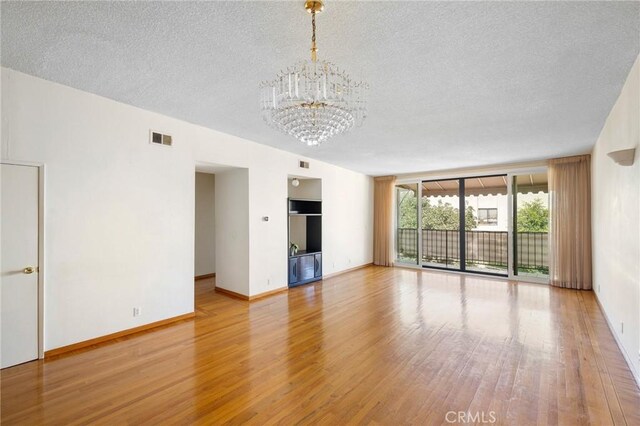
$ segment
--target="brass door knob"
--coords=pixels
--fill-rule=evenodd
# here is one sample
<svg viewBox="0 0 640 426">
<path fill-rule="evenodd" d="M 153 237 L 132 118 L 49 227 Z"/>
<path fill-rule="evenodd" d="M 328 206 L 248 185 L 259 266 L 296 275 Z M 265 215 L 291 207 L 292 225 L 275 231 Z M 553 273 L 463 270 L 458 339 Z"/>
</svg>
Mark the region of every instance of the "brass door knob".
<svg viewBox="0 0 640 426">
<path fill-rule="evenodd" d="M 35 272 L 36 269 L 34 267 L 30 266 L 23 268 L 23 273 L 27 274 L 31 274 Z"/>
</svg>

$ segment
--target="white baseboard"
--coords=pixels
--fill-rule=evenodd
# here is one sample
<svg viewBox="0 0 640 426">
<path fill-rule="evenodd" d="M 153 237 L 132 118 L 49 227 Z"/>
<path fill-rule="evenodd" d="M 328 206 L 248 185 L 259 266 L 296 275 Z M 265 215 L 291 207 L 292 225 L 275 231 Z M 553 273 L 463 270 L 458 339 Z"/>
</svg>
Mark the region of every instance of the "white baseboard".
<svg viewBox="0 0 640 426">
<path fill-rule="evenodd" d="M 594 288 L 594 292 L 597 303 L 614 338 L 614 339 L 622 354 L 639 388 L 640 386 L 640 376 L 639 372 L 635 369 L 631 358 L 622 343 L 619 339 L 614 327 L 607 313 L 599 299 L 598 294 Z"/>
</svg>

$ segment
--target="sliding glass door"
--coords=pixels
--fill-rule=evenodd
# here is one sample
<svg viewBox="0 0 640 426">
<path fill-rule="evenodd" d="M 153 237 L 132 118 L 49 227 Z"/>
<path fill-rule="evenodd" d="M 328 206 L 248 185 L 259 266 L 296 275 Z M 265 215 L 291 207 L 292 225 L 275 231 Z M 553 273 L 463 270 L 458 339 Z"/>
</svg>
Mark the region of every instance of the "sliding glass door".
<svg viewBox="0 0 640 426">
<path fill-rule="evenodd" d="M 397 262 L 425 267 L 503 276 L 512 278 L 521 277 L 529 280 L 548 281 L 548 224 L 549 220 L 547 172 L 544 168 L 525 173 L 516 173 L 423 181 L 399 184 L 396 188 L 397 206 L 397 219 L 396 240 Z"/>
<path fill-rule="evenodd" d="M 507 175 L 468 178 L 464 179 L 465 214 L 465 267 L 467 271 L 472 271 L 503 275 L 508 275 L 508 250 L 509 212 Z"/>
<path fill-rule="evenodd" d="M 396 185 L 396 262 L 403 263 L 418 265 L 418 207 L 417 203 L 418 197 L 418 184 Z"/>
<path fill-rule="evenodd" d="M 426 181 L 422 181 L 421 194 L 421 222 L 422 266 L 501 275 L 508 275 L 508 188 L 506 175 Z"/>
<path fill-rule="evenodd" d="M 460 204 L 460 184 L 458 178 L 449 180 L 429 181 L 422 182 L 421 205 L 421 223 L 422 265 L 431 267 L 460 270 L 460 216 L 459 212 Z"/>
<path fill-rule="evenodd" d="M 549 219 L 549 201 L 547 172 L 537 173 L 522 174 L 513 176 L 513 210 L 514 214 L 513 225 L 513 246 L 514 250 L 513 261 L 513 275 L 528 278 L 539 279 L 547 281 L 549 272 L 548 241 Z"/>
</svg>

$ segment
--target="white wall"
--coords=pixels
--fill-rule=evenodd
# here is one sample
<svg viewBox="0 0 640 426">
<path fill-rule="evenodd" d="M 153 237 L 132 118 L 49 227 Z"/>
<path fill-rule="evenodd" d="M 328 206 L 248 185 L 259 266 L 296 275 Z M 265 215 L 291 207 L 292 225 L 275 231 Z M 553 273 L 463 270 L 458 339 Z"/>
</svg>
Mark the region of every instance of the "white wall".
<svg viewBox="0 0 640 426">
<path fill-rule="evenodd" d="M 640 77 L 640 58 L 635 62 L 623 89 L 606 122 L 592 153 L 592 215 L 594 288 L 615 335 L 634 371 L 636 378 L 640 384 L 640 191 Z M 607 156 L 608 152 L 636 146 L 634 166 L 626 167 L 617 165 Z M 620 324 L 624 322 L 624 333 Z"/>
<path fill-rule="evenodd" d="M 216 237 L 216 249 L 218 270 L 216 274 L 216 286 L 246 295 L 249 284 L 249 248 L 250 244 L 249 225 L 249 181 L 247 169 L 234 169 L 217 174 L 215 185 L 217 200 L 215 214 L 215 226 L 218 231 Z"/>
<path fill-rule="evenodd" d="M 290 174 L 323 179 L 323 272 L 327 274 L 371 262 L 373 185 L 371 177 L 147 111 L 7 69 L 2 69 L 2 159 L 37 162 L 46 164 L 45 195 L 45 350 L 51 349 L 193 311 L 194 241 L 194 187 L 196 162 L 219 164 L 247 169 L 249 250 L 248 283 L 240 270 L 233 271 L 224 284 L 243 294 L 252 295 L 287 286 L 287 179 Z M 148 144 L 149 128 L 170 134 L 174 137 L 174 147 Z M 311 161 L 309 170 L 298 168 L 298 160 Z M 222 274 L 221 254 L 218 246 L 216 268 Z M 141 308 L 142 315 L 134 318 L 131 311 L 134 306 Z"/>
<path fill-rule="evenodd" d="M 195 258 L 194 264 L 195 272 L 195 276 L 200 276 L 215 273 L 215 174 L 201 173 L 197 172 L 195 180 L 195 250 L 194 254 Z"/>
</svg>

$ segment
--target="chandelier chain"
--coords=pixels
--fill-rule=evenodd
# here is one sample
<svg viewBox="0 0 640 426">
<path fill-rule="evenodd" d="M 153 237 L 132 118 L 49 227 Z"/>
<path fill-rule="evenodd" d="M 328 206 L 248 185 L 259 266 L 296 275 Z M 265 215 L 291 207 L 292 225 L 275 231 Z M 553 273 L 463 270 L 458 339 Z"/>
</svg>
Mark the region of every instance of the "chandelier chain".
<svg viewBox="0 0 640 426">
<path fill-rule="evenodd" d="M 312 42 L 315 43 L 316 41 L 316 24 L 315 17 L 316 13 L 314 10 L 312 13 Z"/>
<path fill-rule="evenodd" d="M 311 13 L 312 17 L 312 40 L 311 57 L 314 62 L 317 60 L 317 55 L 316 34 L 316 13 L 314 9 Z"/>
</svg>

